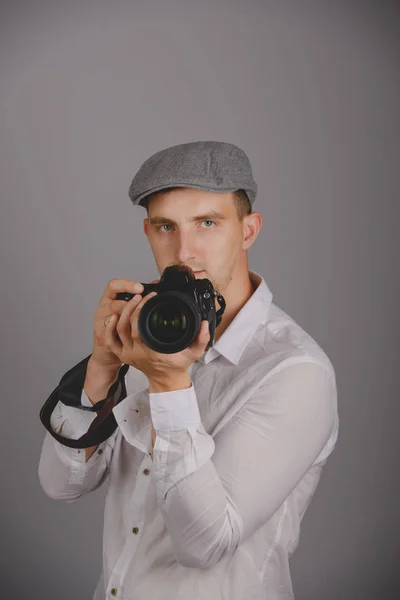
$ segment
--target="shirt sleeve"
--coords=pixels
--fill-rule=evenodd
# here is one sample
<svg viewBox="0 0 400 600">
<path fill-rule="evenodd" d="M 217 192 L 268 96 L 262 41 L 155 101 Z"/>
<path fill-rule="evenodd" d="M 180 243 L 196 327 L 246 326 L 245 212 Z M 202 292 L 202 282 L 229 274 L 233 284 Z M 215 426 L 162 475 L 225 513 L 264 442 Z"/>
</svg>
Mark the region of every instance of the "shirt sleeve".
<svg viewBox="0 0 400 600">
<path fill-rule="evenodd" d="M 77 499 L 88 492 L 99 487 L 108 474 L 108 466 L 110 462 L 118 429 L 110 437 L 99 445 L 93 455 L 86 461 L 85 449 L 70 448 L 58 442 L 47 431 L 43 445 L 39 465 L 39 479 L 43 489 L 51 498 L 72 501 Z M 71 439 L 77 439 L 87 432 L 97 413 L 83 410 L 58 402 L 50 418 L 50 424 L 53 431 Z M 92 406 L 85 392 L 82 390 L 81 402 L 83 406 Z M 121 393 L 121 384 L 119 384 L 115 397 Z"/>
<path fill-rule="evenodd" d="M 153 474 L 156 482 L 158 498 L 165 523 L 171 537 L 178 561 L 185 566 L 206 568 L 217 562 L 226 553 L 233 552 L 240 543 L 270 519 L 316 461 L 331 438 L 336 425 L 336 384 L 330 373 L 318 364 L 306 362 L 290 365 L 269 375 L 253 396 L 213 438 L 205 432 L 200 420 L 194 388 L 171 392 L 150 394 L 150 405 L 153 424 L 157 434 L 153 455 Z"/>
<path fill-rule="evenodd" d="M 213 438 L 207 434 L 201 422 L 194 386 L 190 388 L 171 392 L 149 393 L 149 398 L 152 424 L 157 434 L 153 452 L 153 470 L 155 478 L 158 502 L 162 505 L 170 488 L 183 478 L 196 471 L 212 457 L 215 449 L 215 444 Z"/>
</svg>

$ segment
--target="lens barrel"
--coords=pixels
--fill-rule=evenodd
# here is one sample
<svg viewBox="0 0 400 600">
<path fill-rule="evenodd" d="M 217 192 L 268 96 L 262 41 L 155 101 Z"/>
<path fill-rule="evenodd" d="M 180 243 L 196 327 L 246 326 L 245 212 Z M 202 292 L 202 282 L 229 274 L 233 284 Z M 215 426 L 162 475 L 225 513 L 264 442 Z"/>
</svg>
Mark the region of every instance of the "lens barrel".
<svg viewBox="0 0 400 600">
<path fill-rule="evenodd" d="M 166 354 L 170 354 L 182 351 L 194 341 L 198 334 L 202 319 L 199 308 L 193 299 L 185 293 L 177 291 L 168 291 L 159 293 L 144 304 L 139 314 L 138 325 L 139 334 L 146 345 L 155 351 Z"/>
</svg>

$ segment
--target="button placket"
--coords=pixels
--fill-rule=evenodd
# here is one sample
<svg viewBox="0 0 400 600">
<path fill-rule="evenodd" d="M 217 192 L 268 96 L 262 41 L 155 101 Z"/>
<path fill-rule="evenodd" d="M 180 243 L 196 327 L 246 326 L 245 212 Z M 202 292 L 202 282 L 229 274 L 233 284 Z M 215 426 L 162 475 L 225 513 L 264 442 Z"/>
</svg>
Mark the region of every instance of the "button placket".
<svg viewBox="0 0 400 600">
<path fill-rule="evenodd" d="M 143 458 L 136 471 L 136 481 L 130 497 L 129 506 L 128 526 L 126 530 L 125 543 L 123 548 L 117 560 L 110 578 L 107 597 L 110 598 L 115 596 L 115 600 L 119 597 L 126 595 L 123 588 L 130 566 L 139 546 L 145 519 L 144 509 L 145 499 L 150 482 L 150 477 L 152 462 L 152 453 L 149 448 L 150 440 L 149 428 L 142 427 L 130 436 L 130 431 L 127 425 L 127 430 L 122 432 L 127 442 L 136 447 L 144 454 Z M 121 417 L 121 423 L 124 427 L 128 420 Z M 135 521 L 137 525 L 134 526 Z"/>
</svg>

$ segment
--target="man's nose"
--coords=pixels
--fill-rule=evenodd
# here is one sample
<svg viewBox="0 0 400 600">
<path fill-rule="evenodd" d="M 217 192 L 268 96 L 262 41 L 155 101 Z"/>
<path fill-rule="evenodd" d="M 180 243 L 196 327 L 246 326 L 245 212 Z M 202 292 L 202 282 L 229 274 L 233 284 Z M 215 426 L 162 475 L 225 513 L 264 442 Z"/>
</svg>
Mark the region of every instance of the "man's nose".
<svg viewBox="0 0 400 600">
<path fill-rule="evenodd" d="M 177 237 L 177 241 L 176 254 L 177 260 L 182 264 L 189 264 L 194 261 L 196 254 L 195 241 L 191 235 L 187 232 L 180 232 Z"/>
</svg>

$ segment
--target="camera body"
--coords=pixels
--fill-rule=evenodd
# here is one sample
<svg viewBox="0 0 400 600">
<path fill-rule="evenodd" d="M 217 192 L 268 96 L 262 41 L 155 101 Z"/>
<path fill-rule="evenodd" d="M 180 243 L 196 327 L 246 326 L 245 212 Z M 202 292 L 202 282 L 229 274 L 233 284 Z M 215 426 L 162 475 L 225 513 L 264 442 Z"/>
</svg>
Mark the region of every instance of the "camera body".
<svg viewBox="0 0 400 600">
<path fill-rule="evenodd" d="M 141 295 L 145 296 L 154 291 L 158 294 L 148 300 L 142 308 L 139 315 L 138 324 L 139 333 L 144 343 L 149 347 L 159 353 L 170 354 L 182 351 L 194 341 L 198 334 L 202 319 L 208 321 L 210 338 L 206 349 L 210 348 L 213 344 L 216 327 L 220 324 L 222 316 L 226 306 L 223 297 L 214 289 L 210 280 L 206 278 L 197 280 L 191 268 L 187 266 L 173 265 L 165 269 L 159 282 L 155 284 L 142 283 L 144 289 Z M 128 292 L 117 293 L 116 299 L 128 301 L 135 295 Z M 221 307 L 217 312 L 215 307 L 215 298 Z"/>
</svg>

